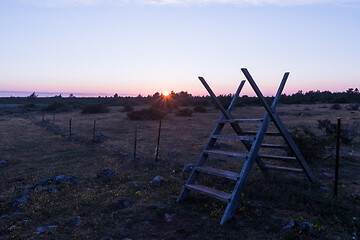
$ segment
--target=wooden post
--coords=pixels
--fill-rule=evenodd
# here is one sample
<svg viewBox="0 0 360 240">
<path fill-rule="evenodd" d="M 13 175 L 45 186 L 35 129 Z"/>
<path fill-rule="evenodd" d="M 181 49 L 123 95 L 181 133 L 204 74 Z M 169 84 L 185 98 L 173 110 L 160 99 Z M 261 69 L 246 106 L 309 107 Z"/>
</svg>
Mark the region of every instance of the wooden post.
<svg viewBox="0 0 360 240">
<path fill-rule="evenodd" d="M 341 118 L 338 118 L 337 123 L 337 133 L 336 150 L 335 167 L 335 173 L 334 190 L 334 199 L 338 198 L 337 197 L 338 191 L 338 183 L 339 173 L 338 175 L 339 169 L 339 161 L 340 143 L 341 125 Z"/>
<path fill-rule="evenodd" d="M 135 165 L 136 157 L 137 143 L 137 126 L 135 126 L 134 141 L 134 156 L 133 157 L 134 163 Z"/>
<path fill-rule="evenodd" d="M 161 130 L 162 121 L 160 120 L 159 124 L 158 135 L 157 142 L 156 151 L 155 162 L 156 162 L 158 161 L 159 149 L 160 140 Z"/>
<path fill-rule="evenodd" d="M 69 123 L 69 138 L 71 141 L 72 129 L 72 119 L 70 116 Z"/>
<path fill-rule="evenodd" d="M 42 122 L 43 124 L 45 120 L 44 113 L 45 112 L 42 112 Z"/>
<path fill-rule="evenodd" d="M 55 113 L 53 113 L 53 126 L 55 122 Z"/>
<path fill-rule="evenodd" d="M 95 139 L 96 125 L 96 119 L 94 120 L 93 129 L 93 137 L 92 140 L 94 144 Z"/>
</svg>

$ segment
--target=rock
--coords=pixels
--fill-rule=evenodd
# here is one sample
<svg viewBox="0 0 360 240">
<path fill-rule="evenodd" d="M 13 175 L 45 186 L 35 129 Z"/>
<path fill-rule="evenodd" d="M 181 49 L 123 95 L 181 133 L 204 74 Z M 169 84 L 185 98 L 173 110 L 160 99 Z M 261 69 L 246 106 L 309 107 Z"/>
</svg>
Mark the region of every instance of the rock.
<svg viewBox="0 0 360 240">
<path fill-rule="evenodd" d="M 326 191 L 333 191 L 329 188 L 327 187 L 320 187 L 321 190 Z"/>
<path fill-rule="evenodd" d="M 58 185 L 65 184 L 69 185 L 74 184 L 80 184 L 83 182 L 82 181 L 75 177 L 68 175 L 59 175 L 57 176 L 53 176 L 40 180 L 34 184 L 32 184 L 28 185 L 26 189 L 18 196 L 14 199 L 13 204 L 14 207 L 21 206 L 26 203 L 30 198 L 30 196 L 36 188 L 48 188 L 53 193 L 59 192 L 58 191 L 55 187 Z"/>
<path fill-rule="evenodd" d="M 117 175 L 117 173 L 116 173 L 109 168 L 104 168 L 104 169 L 100 171 L 97 175 L 97 178 L 103 179 L 105 181 L 109 181 L 116 177 Z"/>
<path fill-rule="evenodd" d="M 0 160 L 0 165 L 3 164 L 7 163 L 7 161 L 5 160 Z"/>
<path fill-rule="evenodd" d="M 306 229 L 313 235 L 317 237 L 321 236 L 320 235 L 310 224 L 309 222 L 303 222 L 301 226 Z"/>
<path fill-rule="evenodd" d="M 183 169 L 184 172 L 192 170 L 194 168 L 194 164 L 186 164 Z"/>
<path fill-rule="evenodd" d="M 302 110 L 305 111 L 309 111 L 311 109 L 307 107 L 306 107 Z"/>
<path fill-rule="evenodd" d="M 81 217 L 79 216 L 75 217 L 74 217 L 70 219 L 71 224 L 77 227 L 79 227 L 81 224 Z"/>
<path fill-rule="evenodd" d="M 33 185 L 33 188 L 40 187 L 44 187 L 52 185 L 56 185 L 65 184 L 70 185 L 74 184 L 74 185 L 83 183 L 82 182 L 82 181 L 75 177 L 70 175 L 60 175 L 56 176 L 53 176 L 43 179 L 39 181 Z"/>
<path fill-rule="evenodd" d="M 155 177 L 154 178 L 151 182 L 153 184 L 158 185 L 162 184 L 160 183 L 166 181 L 164 180 L 166 179 L 160 176 L 157 176 Z"/>
<path fill-rule="evenodd" d="M 58 227 L 55 225 L 50 225 L 48 226 L 38 227 L 36 230 L 36 232 L 37 234 L 50 231 L 54 230 L 54 229 Z"/>
<path fill-rule="evenodd" d="M 290 229 L 294 227 L 295 223 L 292 219 L 289 223 L 282 227 L 282 230 Z"/>
<path fill-rule="evenodd" d="M 154 204 L 150 207 L 153 209 L 165 209 L 165 206 L 164 206 L 160 204 Z"/>
<path fill-rule="evenodd" d="M 174 216 L 167 213 L 165 213 L 164 217 L 166 222 L 172 222 L 173 219 L 171 218 Z"/>
<path fill-rule="evenodd" d="M 132 205 L 132 201 L 128 199 L 120 199 L 122 200 L 117 200 L 115 203 L 116 208 L 119 209 L 127 208 L 131 206 Z"/>
<path fill-rule="evenodd" d="M 301 117 L 307 116 L 311 116 L 312 115 L 306 112 L 302 112 L 298 115 Z"/>
<path fill-rule="evenodd" d="M 32 194 L 33 190 L 31 189 L 25 189 L 21 194 L 16 197 L 15 198 L 13 201 L 13 207 L 16 207 L 21 206 L 28 202 L 30 199 L 30 195 Z"/>
<path fill-rule="evenodd" d="M 101 133 L 99 133 L 95 135 L 93 139 L 93 142 L 96 143 L 101 143 L 106 140 L 107 140 L 107 137 Z"/>
</svg>

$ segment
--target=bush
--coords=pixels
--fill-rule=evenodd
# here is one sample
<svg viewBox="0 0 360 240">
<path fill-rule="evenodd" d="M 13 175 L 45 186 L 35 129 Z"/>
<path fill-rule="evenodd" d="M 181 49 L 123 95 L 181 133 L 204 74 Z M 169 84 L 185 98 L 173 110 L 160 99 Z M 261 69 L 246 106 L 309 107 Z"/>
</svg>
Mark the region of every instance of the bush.
<svg viewBox="0 0 360 240">
<path fill-rule="evenodd" d="M 175 114 L 178 116 L 191 116 L 193 114 L 193 110 L 192 110 L 188 108 L 185 108 L 180 110 Z"/>
<path fill-rule="evenodd" d="M 54 102 L 52 103 L 47 106 L 43 108 L 43 111 L 62 112 L 64 112 L 71 111 L 73 108 L 67 104 L 62 102 Z"/>
<path fill-rule="evenodd" d="M 333 110 L 338 110 L 342 109 L 341 105 L 339 104 L 333 104 L 330 108 Z"/>
<path fill-rule="evenodd" d="M 353 111 L 357 111 L 359 108 L 359 104 L 350 104 L 346 106 L 346 110 Z"/>
<path fill-rule="evenodd" d="M 127 117 L 128 116 L 130 120 L 159 120 L 165 117 L 165 113 L 161 112 L 161 111 L 154 108 L 149 108 L 145 109 L 142 109 L 138 111 L 135 111 L 127 113 Z"/>
<path fill-rule="evenodd" d="M 324 129 L 326 134 L 334 139 L 336 137 L 337 133 L 337 125 L 336 123 L 332 124 L 330 120 L 326 119 L 322 120 L 318 120 L 318 128 L 320 129 Z M 340 136 L 341 141 L 346 144 L 350 144 L 353 142 L 356 137 L 356 132 L 355 130 L 351 130 L 349 126 L 345 125 L 342 124 Z"/>
<path fill-rule="evenodd" d="M 309 162 L 316 160 L 322 159 L 326 153 L 326 147 L 329 143 L 329 139 L 323 136 L 323 137 L 318 136 L 313 132 L 312 132 L 310 128 L 305 126 L 300 126 L 290 133 L 290 134 L 305 159 Z M 288 155 L 293 156 L 293 154 L 289 149 Z"/>
<path fill-rule="evenodd" d="M 205 113 L 207 112 L 207 109 L 203 106 L 199 105 L 201 106 L 197 106 L 193 108 L 193 110 L 194 112 Z"/>
<path fill-rule="evenodd" d="M 127 103 L 128 104 L 125 104 L 123 109 L 122 112 L 130 112 L 134 111 L 134 107 L 131 105 Z"/>
<path fill-rule="evenodd" d="M 110 112 L 110 110 L 108 106 L 103 104 L 92 104 L 85 106 L 82 111 L 83 114 L 88 113 L 105 113 Z"/>
</svg>

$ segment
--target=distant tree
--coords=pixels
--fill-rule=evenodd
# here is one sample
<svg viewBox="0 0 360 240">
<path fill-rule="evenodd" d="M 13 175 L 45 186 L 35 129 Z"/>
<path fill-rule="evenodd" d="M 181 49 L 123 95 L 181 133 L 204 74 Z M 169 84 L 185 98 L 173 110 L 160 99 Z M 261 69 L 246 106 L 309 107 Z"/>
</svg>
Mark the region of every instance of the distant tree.
<svg viewBox="0 0 360 240">
<path fill-rule="evenodd" d="M 69 98 L 75 98 L 75 96 L 71 93 L 69 96 Z"/>
<path fill-rule="evenodd" d="M 114 98 L 118 98 L 119 97 L 117 93 L 115 93 L 114 96 Z"/>
<path fill-rule="evenodd" d="M 154 99 L 155 98 L 159 98 L 160 97 L 160 93 L 158 92 L 157 92 L 153 94 Z"/>
<path fill-rule="evenodd" d="M 28 96 L 29 98 L 34 99 L 32 98 L 37 98 L 38 96 L 34 91 L 32 94 Z"/>
</svg>

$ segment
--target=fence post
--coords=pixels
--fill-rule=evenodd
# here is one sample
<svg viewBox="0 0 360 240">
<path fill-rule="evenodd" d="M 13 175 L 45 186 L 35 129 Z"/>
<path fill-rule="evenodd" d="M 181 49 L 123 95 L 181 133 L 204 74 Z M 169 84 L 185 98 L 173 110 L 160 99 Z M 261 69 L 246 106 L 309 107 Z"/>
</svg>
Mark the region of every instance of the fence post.
<svg viewBox="0 0 360 240">
<path fill-rule="evenodd" d="M 69 138 L 71 141 L 72 129 L 72 119 L 70 116 L 69 123 Z"/>
<path fill-rule="evenodd" d="M 336 150 L 335 167 L 335 173 L 334 190 L 334 199 L 338 198 L 337 197 L 338 192 L 338 188 L 339 170 L 339 160 L 340 144 L 341 126 L 341 118 L 338 118 L 337 123 L 337 133 Z"/>
<path fill-rule="evenodd" d="M 93 139 L 92 137 L 93 144 L 95 142 L 95 138 L 96 126 L 96 119 L 94 120 L 93 131 Z"/>
<path fill-rule="evenodd" d="M 136 162 L 135 163 L 136 159 L 137 143 L 137 126 L 135 126 L 134 141 L 134 154 L 133 158 L 134 164 L 135 166 Z"/>
<path fill-rule="evenodd" d="M 46 122 L 45 121 L 45 116 L 43 111 L 42 113 L 42 123 Z"/>
<path fill-rule="evenodd" d="M 161 130 L 162 121 L 160 120 L 159 124 L 158 135 L 157 142 L 156 151 L 155 162 L 156 162 L 158 161 L 159 149 L 160 140 Z"/>
</svg>

